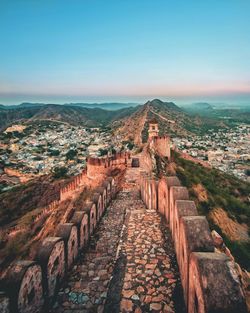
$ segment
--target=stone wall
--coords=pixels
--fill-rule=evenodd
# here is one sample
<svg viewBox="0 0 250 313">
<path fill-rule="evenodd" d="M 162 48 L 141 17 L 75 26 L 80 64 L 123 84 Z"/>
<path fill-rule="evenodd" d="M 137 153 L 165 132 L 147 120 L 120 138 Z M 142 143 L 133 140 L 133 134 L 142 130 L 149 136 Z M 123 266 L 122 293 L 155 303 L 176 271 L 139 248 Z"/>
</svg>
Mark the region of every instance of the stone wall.
<svg viewBox="0 0 250 313">
<path fill-rule="evenodd" d="M 171 155 L 170 144 L 170 138 L 167 136 L 158 136 L 150 139 L 149 144 L 150 148 L 155 151 L 158 155 L 162 157 L 166 157 L 170 160 Z"/>
<path fill-rule="evenodd" d="M 88 203 L 83 203 L 81 211 L 75 211 L 71 219 L 70 223 L 63 223 L 58 225 L 56 233 L 57 237 L 47 237 L 40 243 L 34 260 L 22 261 L 15 261 L 2 273 L 0 284 L 1 288 L 0 295 L 0 311 L 4 313 L 37 313 L 42 311 L 47 312 L 58 290 L 67 270 L 71 268 L 78 256 L 80 252 L 88 246 L 89 237 L 93 233 L 112 198 L 114 198 L 116 193 L 116 183 L 113 177 L 108 177 L 99 188 L 95 189 L 98 191 Z M 81 177 L 76 179 L 74 184 L 70 184 L 69 188 L 76 188 L 77 184 L 81 184 Z"/>
<path fill-rule="evenodd" d="M 181 186 L 177 177 L 164 177 L 157 181 L 150 173 L 141 172 L 140 181 L 140 187 L 141 197 L 148 209 L 155 209 L 164 217 L 165 221 L 169 224 L 175 248 L 177 260 L 179 266 L 185 301 L 188 313 L 231 313 L 236 312 L 241 313 L 246 312 L 246 304 L 235 265 L 226 255 L 216 252 L 207 220 L 205 216 L 198 216 L 197 210 L 194 202 L 189 200 L 188 192 L 186 188 Z M 153 205 L 156 198 L 157 204 Z"/>
<path fill-rule="evenodd" d="M 87 177 L 93 179 L 101 181 L 108 173 L 112 168 L 121 168 L 121 169 L 125 168 L 130 158 L 130 154 L 126 152 L 121 152 L 123 153 L 117 153 L 111 156 L 103 157 L 104 158 L 93 157 L 89 157 L 87 160 Z"/>
</svg>

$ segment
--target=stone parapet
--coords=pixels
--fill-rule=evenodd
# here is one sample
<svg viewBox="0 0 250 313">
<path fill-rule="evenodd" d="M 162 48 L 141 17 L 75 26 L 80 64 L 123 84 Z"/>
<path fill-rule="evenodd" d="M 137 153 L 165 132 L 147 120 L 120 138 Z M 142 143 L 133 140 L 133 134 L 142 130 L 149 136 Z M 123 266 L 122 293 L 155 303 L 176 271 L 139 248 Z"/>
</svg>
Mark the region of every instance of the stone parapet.
<svg viewBox="0 0 250 313">
<path fill-rule="evenodd" d="M 244 297 L 234 264 L 227 256 L 213 251 L 215 251 L 210 229 L 205 216 L 199 216 L 194 202 L 189 200 L 189 195 L 186 187 L 182 187 L 177 177 L 162 177 L 159 182 L 148 173 L 141 172 L 140 179 L 140 191 L 141 197 L 147 208 L 158 210 L 161 215 L 165 217 L 166 222 L 169 223 L 179 266 L 186 305 L 188 313 L 246 313 L 246 306 Z M 156 193 L 157 205 L 155 206 L 151 205 Z M 156 186 L 155 190 L 151 186 Z"/>
<path fill-rule="evenodd" d="M 0 281 L 0 312 L 7 313 L 30 313 L 47 312 L 52 304 L 66 273 L 73 265 L 80 252 L 87 248 L 90 236 L 95 231 L 97 224 L 111 200 L 115 197 L 116 191 L 116 185 L 114 177 L 107 177 L 102 184 L 96 188 L 92 201 L 84 202 L 80 211 L 75 211 L 69 223 L 63 223 L 58 225 L 56 231 L 56 237 L 48 237 L 42 240 L 38 246 L 34 260 L 22 261 L 13 262 L 7 269 L 5 269 Z M 41 212 L 37 219 L 39 219 L 45 214 L 54 209 L 59 202 L 65 200 L 70 193 L 86 182 L 87 172 L 84 170 L 81 174 L 74 177 L 73 181 L 60 190 L 60 199 L 53 202 Z M 124 157 L 124 154 L 120 154 L 115 157 L 118 160 Z M 127 154 L 125 158 L 131 158 Z"/>
</svg>

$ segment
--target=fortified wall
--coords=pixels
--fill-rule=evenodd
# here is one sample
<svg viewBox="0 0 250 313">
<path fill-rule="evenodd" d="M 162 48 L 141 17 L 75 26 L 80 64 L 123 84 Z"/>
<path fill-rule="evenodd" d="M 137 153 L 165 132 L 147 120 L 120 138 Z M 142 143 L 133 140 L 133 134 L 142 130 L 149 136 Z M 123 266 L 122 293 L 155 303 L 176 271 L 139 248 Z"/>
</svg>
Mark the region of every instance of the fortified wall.
<svg viewBox="0 0 250 313">
<path fill-rule="evenodd" d="M 127 152 L 120 152 L 122 153 L 117 153 L 111 156 L 109 156 L 101 158 L 95 157 L 91 157 L 87 158 L 87 177 L 91 179 L 100 180 L 101 180 L 106 176 L 108 171 L 112 170 L 114 168 L 120 168 L 122 169 L 126 167 L 127 163 L 130 158 L 130 154 Z"/>
<path fill-rule="evenodd" d="M 149 146 L 151 150 L 152 150 L 157 154 L 162 157 L 166 157 L 170 160 L 171 153 L 170 146 L 170 138 L 167 136 L 156 136 L 158 137 L 153 137 L 149 142 Z"/>
<path fill-rule="evenodd" d="M 34 223 L 36 223 L 44 216 L 48 214 L 54 210 L 60 203 L 70 197 L 80 186 L 88 185 L 93 182 L 95 186 L 99 184 L 115 169 L 119 169 L 123 170 L 125 169 L 130 158 L 130 153 L 126 152 L 121 152 L 113 155 L 100 158 L 96 157 L 91 157 L 87 158 L 87 165 L 80 174 L 76 175 L 67 185 L 63 187 L 55 194 L 56 200 L 50 202 L 47 206 L 43 207 L 39 215 L 35 216 Z M 3 237 L 8 236 L 22 230 L 22 227 L 15 226 L 4 230 L 0 231 L 0 235 Z"/>
<path fill-rule="evenodd" d="M 152 171 L 148 172 L 142 171 L 140 177 L 140 193 L 143 201 L 148 209 L 158 211 L 169 226 L 174 244 L 177 260 L 179 267 L 185 302 L 188 313 L 243 313 L 247 312 L 245 297 L 242 290 L 235 262 L 224 253 L 218 253 L 215 249 L 216 244 L 213 239 L 206 217 L 199 215 L 194 201 L 190 200 L 187 188 L 182 186 L 179 180 L 176 176 L 166 177 L 159 179 L 152 175 Z M 156 121 L 151 121 L 149 124 L 149 134 L 148 145 L 152 152 L 157 154 L 162 157 L 167 157 L 171 161 L 170 148 L 170 140 L 168 136 L 158 137 L 158 125 Z"/>
<path fill-rule="evenodd" d="M 159 136 L 159 131 L 158 124 L 157 120 L 153 119 L 149 121 L 148 139 L 149 147 L 154 153 L 155 153 L 162 157 L 167 157 L 169 160 L 171 155 L 170 148 L 170 140 L 169 136 Z"/>
<path fill-rule="evenodd" d="M 246 312 L 245 298 L 241 286 L 235 264 L 230 258 L 223 253 L 215 252 L 214 242 L 209 227 L 208 222 L 205 216 L 199 216 L 194 201 L 189 200 L 189 194 L 187 188 L 182 186 L 177 177 L 164 177 L 158 180 L 149 173 L 141 172 L 140 181 L 140 189 L 141 197 L 148 209 L 153 209 L 159 212 L 169 226 L 172 235 L 184 293 L 184 297 L 188 313 L 241 313 Z"/>
<path fill-rule="evenodd" d="M 57 225 L 55 237 L 47 237 L 41 242 L 33 260 L 19 260 L 12 263 L 2 274 L 0 282 L 0 313 L 37 313 L 48 309 L 58 291 L 63 279 L 70 268 L 72 267 L 81 251 L 87 247 L 90 237 L 96 228 L 110 202 L 116 196 L 116 180 L 112 177 L 107 177 L 107 174 L 113 169 L 117 168 L 124 169 L 130 157 L 129 153 L 123 153 L 105 158 L 89 158 L 87 162 L 87 168 L 71 182 L 60 191 L 60 199 L 51 203 L 44 211 L 53 210 L 57 204 L 67 198 L 69 194 L 80 186 L 85 184 L 86 179 L 95 179 L 102 181 L 89 201 L 82 203 L 82 209 L 76 212 L 67 223 L 62 222 Z"/>
</svg>

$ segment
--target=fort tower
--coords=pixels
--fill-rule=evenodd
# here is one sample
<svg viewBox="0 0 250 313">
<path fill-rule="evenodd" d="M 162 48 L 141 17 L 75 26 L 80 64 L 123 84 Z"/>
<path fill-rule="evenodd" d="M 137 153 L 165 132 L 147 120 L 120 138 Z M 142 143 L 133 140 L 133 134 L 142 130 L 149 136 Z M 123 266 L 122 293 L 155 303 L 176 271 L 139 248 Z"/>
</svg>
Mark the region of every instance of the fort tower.
<svg viewBox="0 0 250 313">
<path fill-rule="evenodd" d="M 159 132 L 158 123 L 156 119 L 153 119 L 149 121 L 148 139 L 150 140 L 150 139 L 154 137 L 158 137 Z"/>
</svg>

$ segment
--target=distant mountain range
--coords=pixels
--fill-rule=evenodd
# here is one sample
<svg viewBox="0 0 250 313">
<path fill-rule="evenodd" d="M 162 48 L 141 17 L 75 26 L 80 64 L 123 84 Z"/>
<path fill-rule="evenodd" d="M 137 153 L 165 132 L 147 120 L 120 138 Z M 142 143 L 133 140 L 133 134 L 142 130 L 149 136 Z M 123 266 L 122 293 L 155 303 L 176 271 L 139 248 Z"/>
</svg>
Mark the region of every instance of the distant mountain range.
<svg viewBox="0 0 250 313">
<path fill-rule="evenodd" d="M 184 110 L 190 113 L 201 113 L 210 112 L 214 110 L 214 108 L 211 104 L 204 102 L 198 102 L 200 103 L 195 103 L 186 105 L 182 107 L 183 109 Z"/>
<path fill-rule="evenodd" d="M 66 103 L 61 105 L 63 106 L 79 107 L 90 108 L 97 108 L 114 111 L 115 110 L 132 107 L 139 105 L 138 103 L 128 103 L 112 102 L 110 103 Z M 35 103 L 23 102 L 23 103 L 15 105 L 6 105 L 0 104 L 0 108 L 7 109 L 27 108 L 42 107 L 50 105 L 59 105 L 61 104 L 55 104 Z"/>
<path fill-rule="evenodd" d="M 8 106 L 0 107 L 0 129 L 4 129 L 10 124 L 14 122 L 26 121 L 47 120 L 54 120 L 63 122 L 68 123 L 74 125 L 80 125 L 88 127 L 96 127 L 105 126 L 109 123 L 116 119 L 120 119 L 125 117 L 133 113 L 137 109 L 134 107 L 129 107 L 117 110 L 106 110 L 99 108 L 88 108 L 79 106 L 69 105 L 43 104 L 28 104 L 26 103 L 21 105 L 8 107 Z"/>
</svg>

